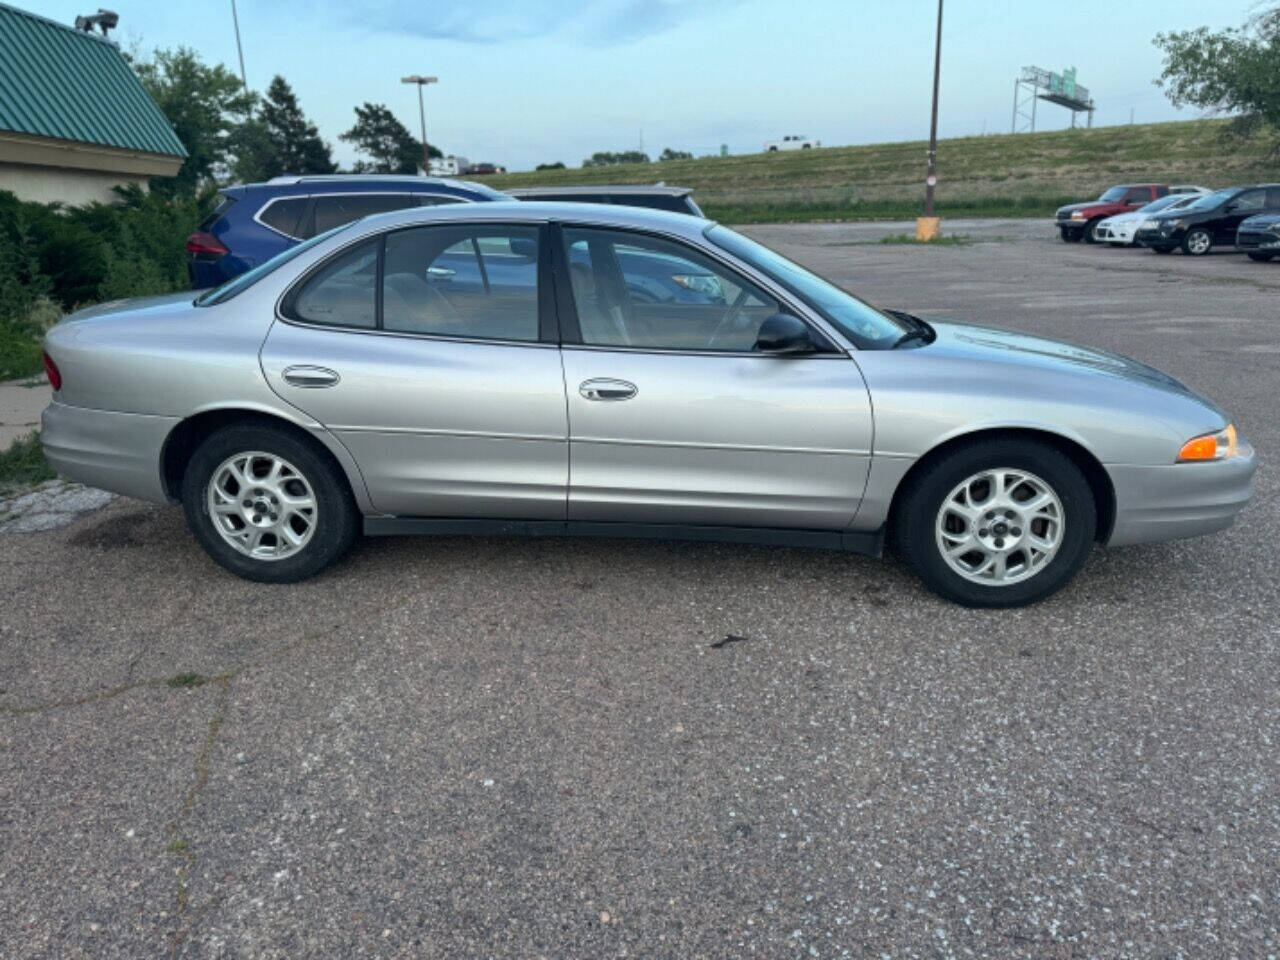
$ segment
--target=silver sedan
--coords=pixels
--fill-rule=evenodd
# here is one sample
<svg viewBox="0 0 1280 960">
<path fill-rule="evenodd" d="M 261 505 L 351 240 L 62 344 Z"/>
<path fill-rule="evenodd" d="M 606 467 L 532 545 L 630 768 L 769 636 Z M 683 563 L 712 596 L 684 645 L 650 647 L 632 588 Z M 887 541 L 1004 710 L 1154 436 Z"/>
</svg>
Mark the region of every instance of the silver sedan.
<svg viewBox="0 0 1280 960">
<path fill-rule="evenodd" d="M 1122 356 L 1007 332 L 936 322 L 873 307 L 744 236 L 700 218 L 613 206 L 527 203 L 439 206 L 378 215 L 323 234 L 212 291 L 102 305 L 74 314 L 46 335 L 46 366 L 56 393 L 42 420 L 46 456 L 67 477 L 144 500 L 181 502 L 192 534 L 221 566 L 250 579 L 281 582 L 307 578 L 339 559 L 360 533 L 694 538 L 821 547 L 878 554 L 887 539 L 933 591 L 967 605 L 1012 606 L 1040 599 L 1067 583 L 1095 543 L 1117 546 L 1211 533 L 1229 526 L 1250 497 L 1255 455 L 1217 406 L 1158 371 Z"/>
</svg>

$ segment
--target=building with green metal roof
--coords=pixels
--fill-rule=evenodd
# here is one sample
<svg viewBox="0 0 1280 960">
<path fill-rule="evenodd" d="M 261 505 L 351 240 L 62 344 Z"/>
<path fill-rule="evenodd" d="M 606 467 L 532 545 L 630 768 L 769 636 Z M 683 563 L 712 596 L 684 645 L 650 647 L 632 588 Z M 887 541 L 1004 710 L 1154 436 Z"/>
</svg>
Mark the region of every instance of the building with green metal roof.
<svg viewBox="0 0 1280 960">
<path fill-rule="evenodd" d="M 187 155 L 184 147 L 115 44 L 105 37 L 0 3 L 0 187 L 28 200 L 74 204 L 112 199 L 111 187 L 128 183 L 144 185 L 151 177 L 175 175 Z"/>
</svg>

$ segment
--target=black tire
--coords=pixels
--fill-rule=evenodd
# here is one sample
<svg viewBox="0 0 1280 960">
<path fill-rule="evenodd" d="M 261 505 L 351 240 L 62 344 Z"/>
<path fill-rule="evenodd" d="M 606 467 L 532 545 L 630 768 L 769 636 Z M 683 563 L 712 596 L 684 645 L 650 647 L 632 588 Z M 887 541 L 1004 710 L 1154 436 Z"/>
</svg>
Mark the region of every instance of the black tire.
<svg viewBox="0 0 1280 960">
<path fill-rule="evenodd" d="M 1080 230 L 1064 227 L 1060 228 L 1060 236 L 1063 242 L 1073 243 L 1081 241 L 1081 235 Z"/>
<path fill-rule="evenodd" d="M 1167 246 L 1152 246 L 1151 249 L 1158 254 L 1170 254 L 1174 248 Z"/>
<path fill-rule="evenodd" d="M 1088 221 L 1083 228 L 1083 238 L 1086 243 L 1091 244 L 1096 244 L 1100 242 L 1099 238 L 1096 235 L 1096 228 L 1103 218 L 1099 217 Z"/>
<path fill-rule="evenodd" d="M 1250 252 L 1246 255 L 1252 260 L 1258 262 L 1269 262 L 1275 255 L 1271 253 Z"/>
<path fill-rule="evenodd" d="M 337 561 L 350 549 L 360 530 L 360 514 L 345 476 L 337 465 L 313 446 L 284 429 L 261 423 L 224 426 L 205 439 L 193 454 L 183 475 L 182 500 L 188 528 L 207 553 L 221 566 L 240 577 L 258 582 L 291 583 L 309 578 Z M 310 486 L 315 502 L 314 527 L 308 540 L 294 554 L 277 559 L 256 559 L 238 551 L 225 540 L 215 527 L 206 503 L 209 485 L 220 466 L 238 453 L 259 452 L 279 457 L 295 468 Z"/>
<path fill-rule="evenodd" d="M 1123 242 L 1113 241 L 1108 241 L 1108 245 L 1114 248 L 1122 248 L 1128 245 Z"/>
<path fill-rule="evenodd" d="M 1206 230 L 1202 228 L 1193 228 L 1186 233 L 1181 242 L 1181 247 L 1185 255 L 1198 256 L 1207 255 L 1212 249 L 1212 235 Z M 1198 246 L 1197 241 L 1192 238 L 1204 237 L 1206 244 L 1197 252 L 1193 250 L 1193 246 Z"/>
<path fill-rule="evenodd" d="M 1014 607 L 1036 602 L 1054 593 L 1070 581 L 1087 558 L 1093 543 L 1097 524 L 1096 504 L 1090 487 L 1080 468 L 1066 455 L 1050 445 L 1032 440 L 1003 439 L 961 446 L 951 450 L 911 478 L 898 495 L 891 523 L 892 540 L 903 559 L 930 589 L 945 598 L 969 607 Z M 1062 506 L 1064 531 L 1058 550 L 1041 570 L 1025 579 L 1002 586 L 983 585 L 966 578 L 947 564 L 937 543 L 937 518 L 948 495 L 962 482 L 983 470 L 1003 468 L 1028 471 L 1043 481 L 1056 494 Z"/>
</svg>

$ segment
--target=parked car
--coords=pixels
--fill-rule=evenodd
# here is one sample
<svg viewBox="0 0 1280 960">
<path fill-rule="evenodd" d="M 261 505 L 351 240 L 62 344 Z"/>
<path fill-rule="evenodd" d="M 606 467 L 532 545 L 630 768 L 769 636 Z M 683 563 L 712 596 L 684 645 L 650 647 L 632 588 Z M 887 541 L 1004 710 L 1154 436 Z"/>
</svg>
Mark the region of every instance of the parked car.
<svg viewBox="0 0 1280 960">
<path fill-rule="evenodd" d="M 1252 216 L 1243 221 L 1238 228 L 1235 243 L 1237 249 L 1247 253 L 1250 259 L 1262 262 L 1268 261 L 1280 255 L 1280 211 Z"/>
<path fill-rule="evenodd" d="M 269 181 L 221 188 L 216 208 L 187 239 L 188 273 L 193 290 L 216 286 L 263 263 L 302 240 L 370 214 L 414 206 L 507 199 L 505 195 L 484 185 L 417 176 L 365 175 L 281 176 Z"/>
<path fill-rule="evenodd" d="M 485 175 L 502 174 L 507 172 L 505 167 L 501 165 L 489 162 L 480 162 L 478 163 L 473 163 L 466 167 L 464 171 L 467 175 Z"/>
<path fill-rule="evenodd" d="M 1142 245 L 1166 254 L 1179 247 L 1188 255 L 1201 256 L 1209 253 L 1216 246 L 1235 245 L 1238 226 L 1246 219 L 1259 213 L 1280 213 L 1280 183 L 1223 189 L 1203 196 L 1184 208 L 1161 213 L 1145 220 L 1138 229 L 1136 239 Z"/>
<path fill-rule="evenodd" d="M 788 135 L 779 140 L 764 142 L 764 152 L 799 150 L 821 147 L 821 141 L 800 135 Z"/>
<path fill-rule="evenodd" d="M 519 188 L 508 190 L 508 194 L 522 200 L 601 203 L 643 207 L 690 214 L 702 218 L 703 213 L 691 196 L 692 190 L 688 188 L 660 185 L 648 186 L 623 185 L 619 186 L 584 186 Z"/>
<path fill-rule="evenodd" d="M 1066 205 L 1056 211 L 1055 224 L 1063 241 L 1097 243 L 1098 239 L 1095 234 L 1096 227 L 1105 218 L 1132 211 L 1156 199 L 1173 192 L 1167 184 L 1125 184 L 1111 187 L 1102 193 L 1096 200 Z"/>
<path fill-rule="evenodd" d="M 1198 196 L 1209 191 L 1205 190 L 1182 194 L 1171 193 L 1152 202 L 1134 211 L 1106 218 L 1097 224 L 1094 231 L 1095 239 L 1115 247 L 1136 245 L 1135 234 L 1140 224 L 1148 217 L 1163 210 L 1180 209 L 1189 204 Z"/>
<path fill-rule="evenodd" d="M 73 314 L 45 335 L 46 368 L 55 393 L 43 416 L 43 449 L 55 468 L 72 479 L 145 500 L 181 502 L 194 538 L 225 568 L 248 579 L 286 583 L 313 575 L 339 559 L 359 534 L 462 533 L 683 538 L 823 547 L 878 554 L 887 535 L 924 582 L 945 597 L 968 605 L 1013 606 L 1043 598 L 1070 581 L 1097 540 L 1115 546 L 1211 533 L 1228 527 L 1250 496 L 1255 454 L 1216 406 L 1149 366 L 1113 354 L 1009 332 L 937 322 L 873 307 L 733 230 L 690 216 L 629 207 L 510 202 L 410 209 L 374 216 L 311 238 L 191 302 L 189 293 L 105 304 Z M 657 261 L 703 297 L 682 302 L 631 295 L 631 253 L 648 269 Z"/>
</svg>

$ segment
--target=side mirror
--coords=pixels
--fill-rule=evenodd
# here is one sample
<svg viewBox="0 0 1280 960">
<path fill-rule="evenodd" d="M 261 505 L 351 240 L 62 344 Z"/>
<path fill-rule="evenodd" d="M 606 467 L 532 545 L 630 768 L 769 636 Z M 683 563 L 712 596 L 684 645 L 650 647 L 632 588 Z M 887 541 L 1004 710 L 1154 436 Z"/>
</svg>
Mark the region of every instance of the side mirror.
<svg viewBox="0 0 1280 960">
<path fill-rule="evenodd" d="M 758 352 L 771 354 L 788 355 L 813 353 L 817 350 L 808 326 L 798 318 L 787 314 L 778 313 L 770 316 L 761 323 L 754 348 Z"/>
</svg>

